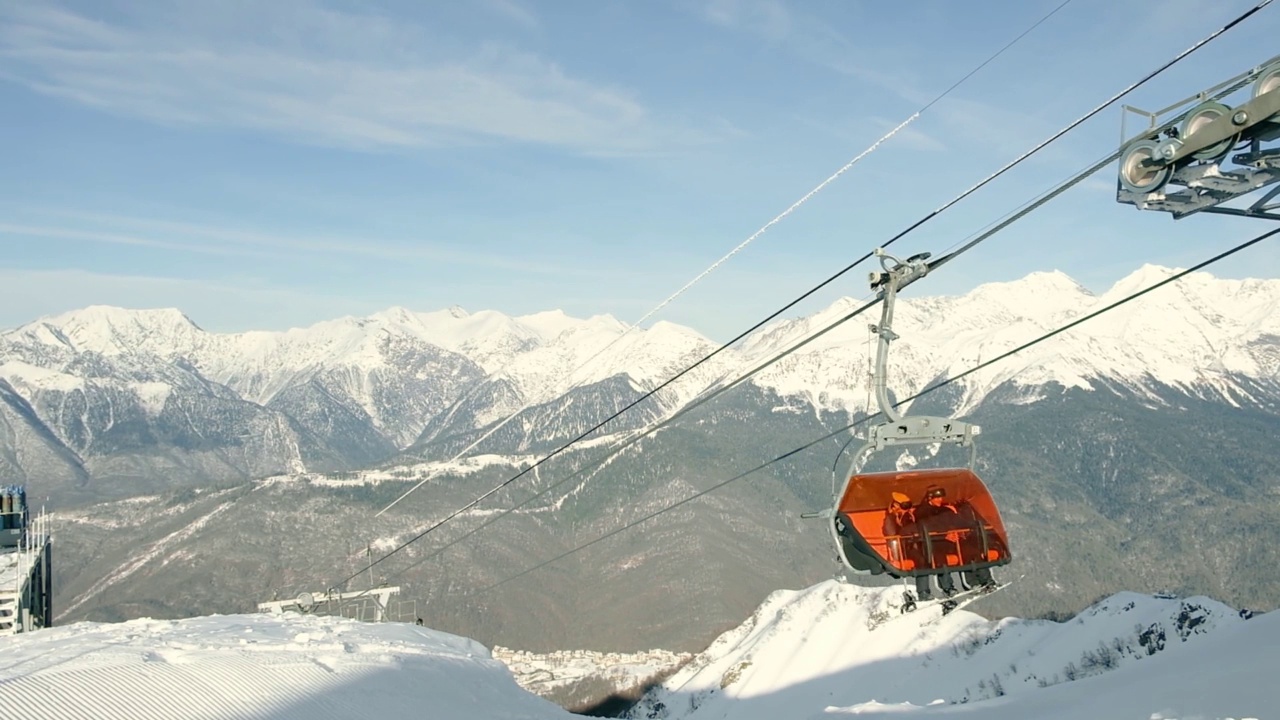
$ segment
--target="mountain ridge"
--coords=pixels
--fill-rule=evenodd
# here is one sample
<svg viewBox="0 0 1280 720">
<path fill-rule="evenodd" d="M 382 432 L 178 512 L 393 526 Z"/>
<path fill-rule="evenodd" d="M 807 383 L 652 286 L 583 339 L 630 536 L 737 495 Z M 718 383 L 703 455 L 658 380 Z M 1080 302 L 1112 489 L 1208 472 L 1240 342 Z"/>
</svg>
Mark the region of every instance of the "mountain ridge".
<svg viewBox="0 0 1280 720">
<path fill-rule="evenodd" d="M 209 333 L 176 309 L 138 310 L 93 306 L 37 320 L 0 334 L 0 373 L 92 477 L 104 463 L 118 476 L 144 478 L 173 464 L 153 456 L 182 457 L 192 442 L 218 450 L 221 459 L 186 464 L 209 482 L 286 471 L 339 471 L 392 462 L 406 450 L 416 459 L 446 438 L 480 438 L 517 411 L 521 417 L 476 451 L 499 452 L 565 441 L 594 423 L 588 418 L 567 424 L 557 421 L 575 393 L 644 394 L 717 349 L 713 342 L 691 329 L 665 321 L 637 330 L 606 314 L 578 320 L 556 310 L 515 317 L 489 310 L 470 313 L 457 307 L 425 313 L 394 306 L 361 319 L 351 316 L 277 332 Z M 1091 391 L 1098 381 L 1117 382 L 1155 398 L 1165 385 L 1234 402 L 1269 402 L 1280 393 L 1280 280 L 1226 280 L 1195 272 L 1179 282 L 964 379 L 953 412 L 963 416 L 1006 382 L 1023 388 L 1029 402 L 1050 382 Z M 1010 282 L 984 284 L 961 296 L 904 296 L 899 303 L 889 367 L 889 387 L 901 396 L 912 394 L 1173 273 L 1174 269 L 1146 264 L 1097 295 L 1061 272 L 1038 272 Z M 869 338 L 862 322 L 844 324 L 760 372 L 750 382 L 821 410 L 851 414 L 868 410 Z M 662 419 L 848 314 L 857 301 L 842 297 L 812 315 L 773 322 L 669 385 L 610 433 Z M 202 437 L 194 425 L 176 440 L 165 418 L 190 414 L 215 414 L 225 431 L 221 440 Z M 280 440 L 244 455 L 245 440 L 265 420 L 287 430 Z M 123 475 L 101 456 L 126 451 L 137 457 Z M 448 440 L 438 451 L 452 454 L 464 447 Z M 548 421 L 562 428 L 538 439 Z M 586 403 L 604 408 L 613 404 L 599 397 Z"/>
</svg>

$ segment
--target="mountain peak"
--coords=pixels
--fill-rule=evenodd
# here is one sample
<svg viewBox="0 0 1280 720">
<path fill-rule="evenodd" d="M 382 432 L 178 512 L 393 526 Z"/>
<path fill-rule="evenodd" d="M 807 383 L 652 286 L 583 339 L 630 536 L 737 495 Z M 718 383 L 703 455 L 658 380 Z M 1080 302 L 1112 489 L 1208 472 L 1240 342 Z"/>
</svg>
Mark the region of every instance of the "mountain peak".
<svg viewBox="0 0 1280 720">
<path fill-rule="evenodd" d="M 1066 291 L 1081 292 L 1085 294 L 1092 295 L 1090 291 L 1064 272 L 1057 270 L 1050 271 L 1038 271 L 1030 273 L 1021 280 L 1024 282 Z"/>
<path fill-rule="evenodd" d="M 984 283 L 957 299 L 961 307 L 999 307 L 1013 317 L 1041 317 L 1051 321 L 1065 314 L 1074 314 L 1082 307 L 1096 301 L 1095 295 L 1062 271 L 1034 272 L 1016 280 Z"/>
<path fill-rule="evenodd" d="M 1167 267 L 1148 263 L 1120 279 L 1107 291 L 1106 295 L 1127 295 L 1152 286 L 1182 271 L 1182 269 Z M 1205 273 L 1204 277 L 1213 277 Z"/>
<path fill-rule="evenodd" d="M 416 316 L 414 312 L 402 306 L 392 306 L 382 311 L 375 313 L 368 318 L 387 321 L 395 323 L 412 323 L 416 322 Z"/>
<path fill-rule="evenodd" d="M 978 286 L 965 296 L 982 295 L 986 297 L 1004 295 L 1017 302 L 1032 296 L 1043 297 L 1046 293 L 1074 297 L 1093 297 L 1093 293 L 1061 270 L 1037 271 L 1015 280 L 984 283 Z"/>
<path fill-rule="evenodd" d="M 205 332 L 177 308 L 141 309 L 130 309 L 106 305 L 94 305 L 85 308 L 43 318 L 16 330 L 43 343 L 51 342 L 54 338 L 48 332 L 48 328 L 55 328 L 60 336 L 56 340 L 70 342 L 76 349 L 112 354 L 128 354 L 138 351 L 150 343 L 156 343 L 152 350 L 165 346 L 172 346 L 176 338 L 189 338 Z"/>
<path fill-rule="evenodd" d="M 547 341 L 552 340 L 565 331 L 581 323 L 579 319 L 571 317 L 562 310 L 556 309 L 516 317 L 515 320 L 522 325 L 529 328 Z"/>
<path fill-rule="evenodd" d="M 61 327 L 74 322 L 84 323 L 103 322 L 119 325 L 129 323 L 144 325 L 188 325 L 198 329 L 200 328 L 182 312 L 176 308 L 133 309 L 107 305 L 93 305 L 42 319 L 41 320 Z"/>
</svg>

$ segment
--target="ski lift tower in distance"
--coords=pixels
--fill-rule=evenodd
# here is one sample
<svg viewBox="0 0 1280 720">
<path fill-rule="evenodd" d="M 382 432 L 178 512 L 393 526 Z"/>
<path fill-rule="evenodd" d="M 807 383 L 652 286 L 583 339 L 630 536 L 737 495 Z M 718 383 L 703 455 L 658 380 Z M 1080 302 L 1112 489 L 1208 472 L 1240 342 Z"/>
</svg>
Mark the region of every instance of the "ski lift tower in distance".
<svg viewBox="0 0 1280 720">
<path fill-rule="evenodd" d="M 1175 220 L 1200 212 L 1280 220 L 1280 186 L 1274 187 L 1245 208 L 1223 204 L 1280 182 L 1280 128 L 1280 55 L 1261 65 L 1160 110 L 1150 112 L 1126 105 L 1123 109 L 1121 128 L 1122 139 L 1116 201 L 1142 209 L 1169 212 Z M 1129 112 L 1146 119 L 1148 127 L 1129 138 L 1125 127 Z M 1236 106 L 1223 103 L 1237 96 Z"/>
<path fill-rule="evenodd" d="M 805 517 L 826 519 L 842 566 L 854 574 L 886 574 L 896 579 L 949 572 L 971 573 L 1011 562 L 1007 535 L 997 507 L 988 489 L 974 471 L 979 427 L 953 418 L 900 414 L 889 399 L 886 378 L 889 345 L 899 337 L 891 329 L 898 290 L 928 273 L 928 252 L 900 261 L 879 249 L 875 250 L 884 270 L 870 275 L 871 289 L 879 291 L 882 302 L 881 323 L 870 328 L 878 337 L 874 382 L 876 399 L 886 421 L 868 428 L 864 445 L 855 454 L 842 486 L 833 478 L 833 507 L 826 511 L 807 513 Z M 868 461 L 876 452 L 898 452 L 904 447 L 937 444 L 969 448 L 968 466 L 881 472 L 862 472 Z M 924 505 L 926 494 L 942 497 L 956 512 L 908 524 L 889 523 L 891 503 L 905 497 L 915 506 Z"/>
</svg>

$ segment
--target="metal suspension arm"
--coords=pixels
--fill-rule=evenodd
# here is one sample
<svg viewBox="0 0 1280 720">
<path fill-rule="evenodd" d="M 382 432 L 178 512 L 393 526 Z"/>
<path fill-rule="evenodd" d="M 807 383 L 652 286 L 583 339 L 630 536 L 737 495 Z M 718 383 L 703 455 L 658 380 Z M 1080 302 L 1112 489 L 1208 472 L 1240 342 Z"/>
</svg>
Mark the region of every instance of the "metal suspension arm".
<svg viewBox="0 0 1280 720">
<path fill-rule="evenodd" d="M 879 337 L 876 359 L 874 382 L 876 398 L 881 411 L 891 422 L 900 422 L 903 416 L 896 411 L 889 399 L 887 385 L 887 360 L 890 343 L 899 337 L 892 329 L 894 309 L 898 290 L 929 272 L 926 260 L 930 257 L 930 253 L 921 253 L 902 261 L 888 254 L 881 248 L 877 248 L 874 253 L 880 260 L 884 273 L 871 273 L 869 279 L 873 290 L 881 287 L 882 313 L 880 324 L 870 326 L 871 331 Z"/>
</svg>

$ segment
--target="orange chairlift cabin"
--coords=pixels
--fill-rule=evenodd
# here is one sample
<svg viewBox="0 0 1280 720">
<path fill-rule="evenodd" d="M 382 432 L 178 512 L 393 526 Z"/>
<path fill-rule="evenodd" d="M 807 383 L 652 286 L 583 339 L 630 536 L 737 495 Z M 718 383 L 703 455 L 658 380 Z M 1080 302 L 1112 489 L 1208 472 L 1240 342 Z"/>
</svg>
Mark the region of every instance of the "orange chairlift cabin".
<svg viewBox="0 0 1280 720">
<path fill-rule="evenodd" d="M 901 261 L 877 249 L 884 273 L 871 273 L 871 289 L 879 290 L 883 302 L 881 323 L 870 328 L 879 337 L 874 380 L 877 402 L 887 420 L 868 429 L 866 441 L 854 457 L 842 488 L 833 480 L 834 508 L 816 515 L 831 518 L 830 528 L 841 563 L 855 574 L 885 574 L 898 579 L 960 572 L 967 581 L 983 570 L 1009 563 L 1011 559 L 1006 531 L 994 499 L 974 470 L 978 426 L 954 419 L 929 416 L 902 416 L 888 398 L 886 372 L 889 343 L 898 337 L 891 329 L 897 291 L 928 272 L 928 252 Z M 880 472 L 861 472 L 873 453 L 905 446 L 947 444 L 970 448 L 968 467 Z M 930 503 L 926 496 L 940 497 L 943 501 Z M 900 512 L 909 503 L 910 512 Z"/>
</svg>

